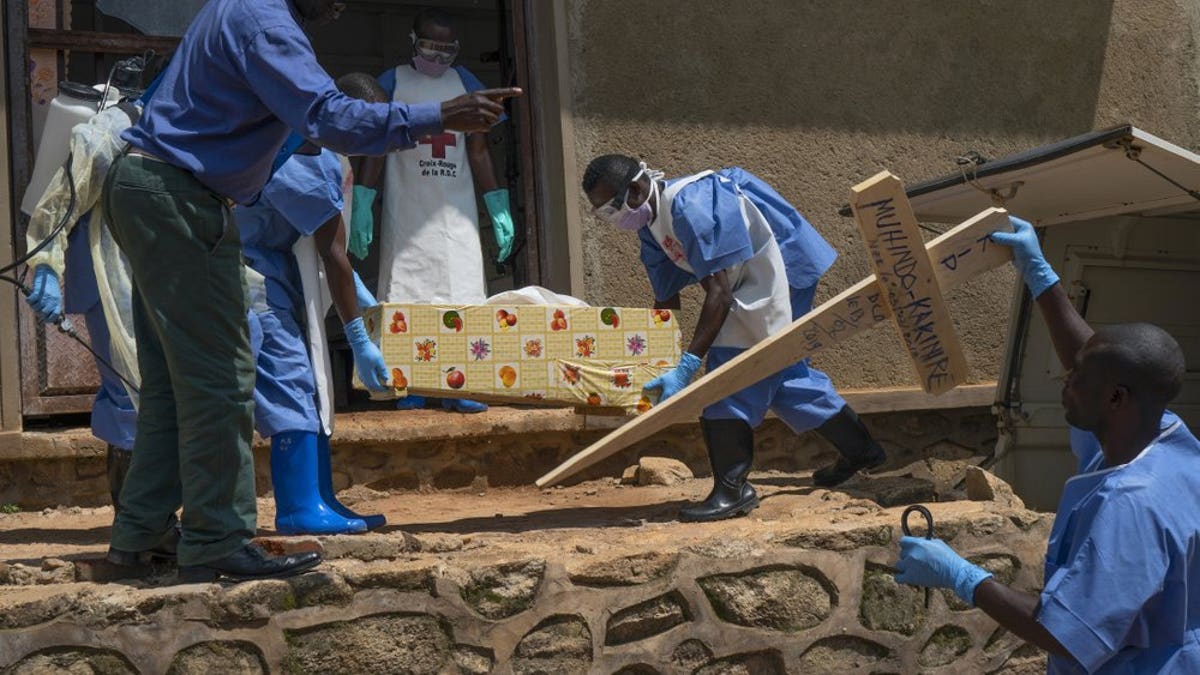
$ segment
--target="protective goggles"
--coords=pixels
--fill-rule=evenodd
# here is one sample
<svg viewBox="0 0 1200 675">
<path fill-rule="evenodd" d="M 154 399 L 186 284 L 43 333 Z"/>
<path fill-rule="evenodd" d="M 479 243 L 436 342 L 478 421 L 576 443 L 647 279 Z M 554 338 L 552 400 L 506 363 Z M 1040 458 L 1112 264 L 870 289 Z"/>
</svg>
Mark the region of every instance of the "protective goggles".
<svg viewBox="0 0 1200 675">
<path fill-rule="evenodd" d="M 638 180 L 647 171 L 643 168 L 640 168 L 625 181 L 625 188 L 609 202 L 593 208 L 592 214 L 610 224 L 615 224 L 619 218 L 621 213 L 625 206 L 632 183 Z"/>
<path fill-rule="evenodd" d="M 417 55 L 429 60 L 444 64 L 452 63 L 460 51 L 460 41 L 444 42 L 416 37 L 415 32 L 410 32 L 410 37 Z"/>
</svg>

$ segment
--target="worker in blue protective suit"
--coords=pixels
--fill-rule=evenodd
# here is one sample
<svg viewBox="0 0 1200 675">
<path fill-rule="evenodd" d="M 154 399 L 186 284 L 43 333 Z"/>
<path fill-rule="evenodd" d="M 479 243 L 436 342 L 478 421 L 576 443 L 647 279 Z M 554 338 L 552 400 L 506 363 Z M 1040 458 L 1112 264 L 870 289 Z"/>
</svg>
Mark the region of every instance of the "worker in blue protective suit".
<svg viewBox="0 0 1200 675">
<path fill-rule="evenodd" d="M 211 0 L 196 14 L 137 124 L 122 135 L 132 147 L 110 170 L 103 203 L 115 237 L 129 261 L 133 279 L 133 313 L 142 383 L 135 451 L 122 496 L 122 510 L 114 523 L 108 559 L 115 564 L 132 565 L 175 540 L 174 513 L 182 506 L 184 524 L 178 542 L 179 579 L 189 583 L 223 578 L 235 581 L 295 575 L 320 563 L 319 554 L 272 555 L 254 542 L 256 515 L 251 447 L 254 365 L 249 342 L 248 295 L 242 272 L 242 251 L 230 210 L 232 204 L 251 204 L 267 182 L 276 154 L 291 131 L 339 153 L 377 155 L 415 145 L 418 138 L 448 130 L 485 131 L 504 110 L 499 101 L 520 90 L 493 90 L 423 104 L 369 103 L 341 94 L 317 60 L 303 26 L 336 20 L 345 4 L 331 0 Z M 360 321 L 346 325 L 349 341 L 367 340 Z"/>
<path fill-rule="evenodd" d="M 817 282 L 837 256 L 809 223 L 771 187 L 742 168 L 732 168 L 665 181 L 660 173 L 625 155 L 604 155 L 591 161 L 582 183 L 595 215 L 621 229 L 636 232 L 641 242 L 641 257 L 654 291 L 656 308 L 679 308 L 679 291 L 698 282 L 706 293 L 695 334 L 676 368 L 646 384 L 646 389 L 661 389 L 660 400 L 665 400 L 690 384 L 706 354 L 710 370 L 718 367 L 810 311 Z M 707 521 L 747 514 L 758 505 L 757 493 L 747 481 L 753 458 L 753 429 L 760 424 L 769 408 L 797 433 L 815 429 L 839 450 L 837 463 L 814 472 L 814 483 L 825 487 L 839 484 L 860 470 L 880 466 L 887 457 L 855 413 L 835 391 L 827 375 L 801 361 L 706 408 L 700 420 L 714 476 L 714 488 L 704 502 L 682 509 L 680 520 Z"/>
<path fill-rule="evenodd" d="M 293 248 L 302 237 L 312 237 L 323 265 L 333 303 L 344 323 L 362 322 L 359 310 L 377 304 L 351 267 L 346 254 L 346 229 L 343 218 L 343 168 L 336 153 L 309 146 L 294 153 L 273 176 L 254 205 L 236 208 L 235 214 L 247 264 L 265 278 L 266 307 L 251 312 L 251 335 L 260 337 L 256 349 L 255 416 L 258 433 L 271 439 L 271 472 L 276 508 L 276 530 L 284 534 L 327 534 L 360 532 L 384 524 L 383 516 L 362 517 L 348 510 L 335 499 L 332 488 L 328 438 L 319 415 L 313 360 L 306 337 L 303 283 Z M 386 367 L 378 348 L 369 341 L 356 340 L 348 330 L 359 376 L 371 390 L 386 391 Z"/>
<path fill-rule="evenodd" d="M 131 462 L 137 416 L 133 392 L 122 380 L 138 380 L 132 346 L 132 327 L 127 320 L 130 309 L 130 284 L 127 266 L 97 207 L 108 170 L 127 145 L 119 136 L 140 114 L 141 108 L 129 100 L 103 111 L 71 129 L 69 177 L 65 167 L 54 174 L 34 208 L 26 234 L 30 251 L 47 239 L 48 243 L 28 261 L 34 272 L 32 292 L 26 299 L 41 321 L 55 323 L 67 313 L 83 313 L 92 350 L 96 353 L 100 385 L 92 404 L 91 423 L 92 433 L 107 444 L 106 469 L 113 509 L 119 509 L 119 495 Z M 66 221 L 62 232 L 50 238 L 58 223 Z M 118 332 L 113 341 L 110 325 Z"/>
<path fill-rule="evenodd" d="M 1049 652 L 1048 673 L 1200 673 L 1200 466 L 1200 442 L 1182 421 L 1165 407 L 1182 389 L 1187 366 L 1180 346 L 1166 331 L 1149 324 L 1108 325 L 1094 330 L 1080 316 L 1041 251 L 1033 225 L 1011 217 L 1014 232 L 994 232 L 992 241 L 1012 247 L 1014 260 L 1046 322 L 1056 353 L 1067 374 L 1061 395 L 1073 450 L 1078 458 L 1079 473 L 1065 484 L 1047 548 L 1042 592 L 1021 592 L 997 582 L 988 571 L 966 561 L 939 539 L 901 538 L 897 582 L 953 589 L 962 600 L 983 610 L 1004 628 Z"/>
<path fill-rule="evenodd" d="M 421 140 L 415 150 L 387 155 L 382 197 L 380 273 L 377 293 L 385 302 L 454 305 L 482 304 L 488 298 L 476 195 L 480 196 L 488 212 L 499 251 L 495 260 L 500 263 L 510 258 L 514 237 L 508 190 L 498 185 L 486 133 L 446 133 Z M 415 15 L 409 37 L 413 50 L 412 58 L 383 73 L 378 80 L 391 100 L 412 103 L 441 99 L 486 88 L 466 67 L 453 64 L 462 48 L 453 17 L 436 8 L 427 8 Z M 487 404 L 465 399 L 442 398 L 440 406 L 463 413 L 479 413 L 487 410 Z M 397 401 L 397 409 L 422 408 L 428 403 L 423 396 L 410 395 Z"/>
</svg>

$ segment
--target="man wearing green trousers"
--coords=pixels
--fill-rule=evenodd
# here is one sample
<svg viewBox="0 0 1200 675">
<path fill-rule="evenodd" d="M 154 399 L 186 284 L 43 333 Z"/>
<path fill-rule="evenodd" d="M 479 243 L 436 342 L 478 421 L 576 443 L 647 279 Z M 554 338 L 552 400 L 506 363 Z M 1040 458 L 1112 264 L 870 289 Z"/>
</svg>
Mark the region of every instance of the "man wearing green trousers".
<svg viewBox="0 0 1200 675">
<path fill-rule="evenodd" d="M 241 242 L 230 212 L 233 204 L 251 204 L 269 178 L 274 160 L 290 129 L 318 144 L 344 154 L 378 155 L 415 145 L 419 138 L 447 130 L 482 131 L 495 122 L 503 109 L 497 101 L 520 90 L 490 90 L 433 104 L 370 104 L 341 94 L 317 61 L 300 22 L 324 22 L 336 18 L 344 4 L 328 0 L 210 0 L 196 16 L 138 123 L 123 134 L 131 148 L 108 175 L 104 202 L 114 235 L 129 259 L 134 285 L 134 319 L 142 386 L 135 455 L 123 490 L 108 557 L 115 564 L 134 564 L 157 555 L 177 554 L 182 581 L 241 580 L 289 576 L 319 564 L 317 553 L 273 557 L 251 541 L 257 529 L 251 444 L 254 367 L 248 339 L 247 290 L 242 277 Z M 366 339 L 364 326 L 352 323 L 345 326 L 350 340 Z M 182 535 L 176 534 L 174 513 L 183 506 Z"/>
</svg>

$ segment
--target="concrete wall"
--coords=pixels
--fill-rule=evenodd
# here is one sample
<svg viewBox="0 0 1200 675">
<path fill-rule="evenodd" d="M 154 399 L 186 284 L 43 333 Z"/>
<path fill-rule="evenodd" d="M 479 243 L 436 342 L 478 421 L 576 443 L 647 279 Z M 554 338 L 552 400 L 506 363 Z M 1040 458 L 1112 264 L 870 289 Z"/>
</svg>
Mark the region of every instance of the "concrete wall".
<svg viewBox="0 0 1200 675">
<path fill-rule="evenodd" d="M 820 302 L 867 274 L 868 263 L 853 221 L 836 214 L 852 185 L 886 167 L 911 183 L 955 171 L 954 157 L 972 149 L 992 159 L 1097 128 L 1127 121 L 1187 148 L 1200 148 L 1200 46 L 1200 7 L 1192 0 L 998 0 L 831 3 L 754 0 L 735 4 L 707 1 L 572 0 L 568 12 L 572 100 L 578 175 L 592 157 L 611 151 L 640 156 L 669 175 L 739 164 L 767 180 L 792 201 L 842 254 L 817 291 Z M 953 315 L 971 365 L 970 381 L 989 381 L 999 374 L 1014 274 L 1003 268 L 949 294 Z M 593 303 L 633 305 L 652 302 L 638 261 L 636 239 L 591 219 L 580 194 L 586 297 Z M 878 328 L 815 359 L 843 388 L 911 386 L 916 381 L 891 328 Z M 687 320 L 694 320 L 700 297 L 695 287 L 684 298 Z"/>
</svg>

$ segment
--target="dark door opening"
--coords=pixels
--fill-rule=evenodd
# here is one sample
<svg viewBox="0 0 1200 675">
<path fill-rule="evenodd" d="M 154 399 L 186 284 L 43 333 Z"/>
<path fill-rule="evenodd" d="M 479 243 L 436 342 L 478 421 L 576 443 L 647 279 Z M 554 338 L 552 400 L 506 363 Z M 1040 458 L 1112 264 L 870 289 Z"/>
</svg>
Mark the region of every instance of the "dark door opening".
<svg viewBox="0 0 1200 675">
<path fill-rule="evenodd" d="M 436 7 L 450 14 L 455 21 L 462 48 L 454 64 L 465 67 L 487 87 L 516 86 L 518 79 L 515 72 L 516 59 L 511 49 L 512 17 L 507 14 L 504 0 L 484 0 L 468 4 L 446 1 L 429 3 L 371 1 L 351 3 L 338 21 L 315 30 L 310 34 L 319 59 L 334 78 L 350 72 L 364 72 L 376 77 L 396 67 L 406 67 L 413 55 L 410 34 L 415 16 L 425 7 Z M 492 128 L 487 137 L 498 184 L 509 189 L 512 210 L 519 233 L 529 215 L 524 198 L 534 179 L 523 172 L 517 130 L 520 110 L 514 106 L 507 121 Z M 537 260 L 530 255 L 525 236 L 519 234 L 514 245 L 515 256 L 502 266 L 495 262 L 499 248 L 494 237 L 485 205 L 476 197 L 488 295 L 537 282 L 536 266 L 526 264 Z M 335 403 L 340 409 L 365 400 L 365 394 L 352 394 L 349 387 L 352 355 L 341 334 L 340 319 L 331 311 L 326 323 L 333 352 Z M 369 288 L 376 289 L 381 265 L 382 196 L 376 201 L 374 240 L 367 259 L 352 261 Z"/>
<path fill-rule="evenodd" d="M 103 82 L 114 62 L 152 46 L 161 54 L 172 50 L 178 39 L 155 27 L 186 25 L 202 3 L 192 0 L 154 6 L 153 17 L 135 15 L 134 24 L 103 12 L 97 6 L 134 8 L 144 6 L 120 0 L 13 0 L 5 3 L 8 31 L 10 136 L 13 155 L 11 193 L 18 204 L 31 174 L 40 127 L 34 98 L 38 85 L 30 79 L 31 51 L 41 64 L 49 63 L 51 91 L 54 81 Z M 414 14 L 429 6 L 441 8 L 456 18 L 463 47 L 458 60 L 488 86 L 529 86 L 525 74 L 524 3 L 507 0 L 412 2 L 405 0 L 355 0 L 339 21 L 310 32 L 319 61 L 335 77 L 354 70 L 377 75 L 410 59 L 409 32 Z M 517 235 L 512 259 L 503 268 L 494 264 L 496 246 L 485 208 L 479 204 L 489 294 L 541 281 L 540 235 L 534 195 L 531 107 L 527 98 L 510 105 L 509 120 L 489 133 L 489 144 L 500 185 L 509 188 Z M 89 353 L 36 322 L 24 306 L 20 311 L 23 414 L 28 417 L 88 412 L 98 378 Z M 369 258 L 355 263 L 366 280 L 375 278 L 378 268 L 378 231 Z M 14 208 L 13 219 L 17 254 L 23 253 L 26 218 Z M 347 390 L 338 395 L 339 405 L 349 401 Z M 338 379 L 348 382 L 348 371 Z"/>
</svg>

